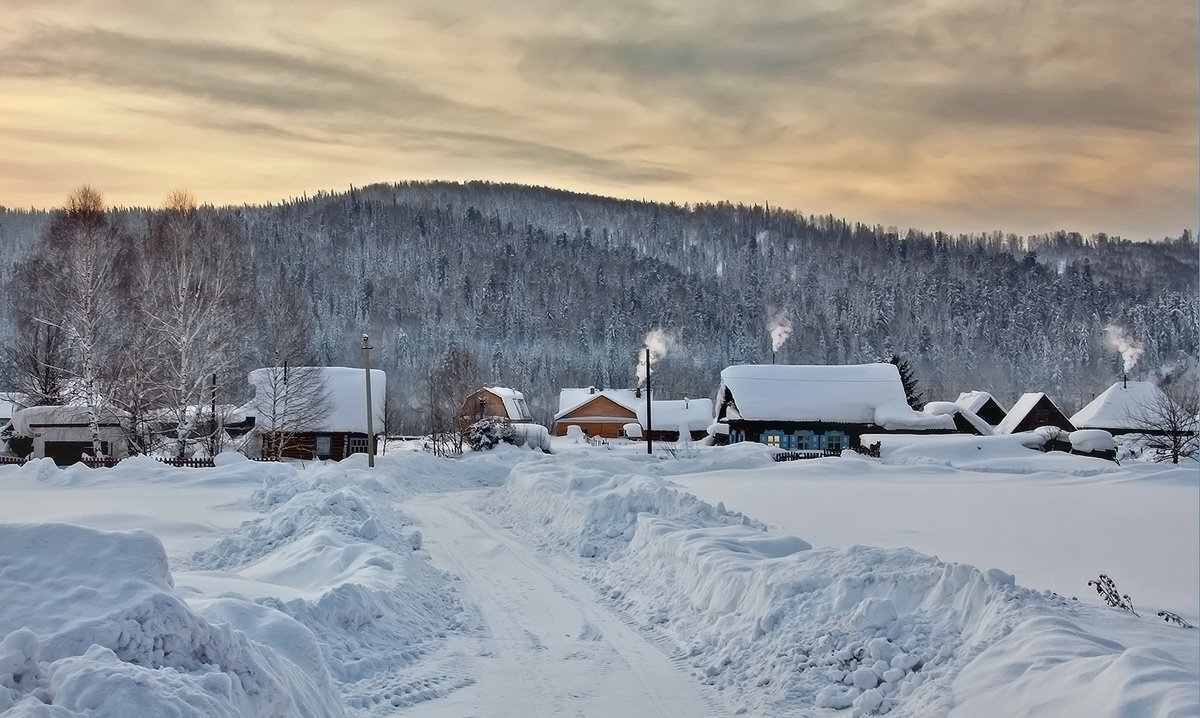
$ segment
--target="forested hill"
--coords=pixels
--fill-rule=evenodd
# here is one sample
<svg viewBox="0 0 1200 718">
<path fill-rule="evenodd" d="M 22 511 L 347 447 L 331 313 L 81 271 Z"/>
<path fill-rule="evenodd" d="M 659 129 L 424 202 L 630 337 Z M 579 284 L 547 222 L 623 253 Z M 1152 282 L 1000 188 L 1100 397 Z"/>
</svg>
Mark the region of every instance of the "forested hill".
<svg viewBox="0 0 1200 718">
<path fill-rule="evenodd" d="M 371 334 L 376 365 L 389 372 L 389 394 L 409 411 L 408 428 L 417 429 L 431 383 L 450 357 L 458 368 L 476 366 L 475 382 L 513 386 L 525 392 L 538 419 L 549 421 L 561 386 L 632 386 L 637 354 L 649 329 L 663 328 L 675 342 L 655 368 L 655 388 L 669 397 L 713 395 L 720 370 L 729 363 L 772 361 L 771 322 L 789 321 L 793 329 L 774 357 L 780 363 L 852 363 L 901 354 L 914 369 L 926 399 L 954 399 L 960 391 L 983 388 L 1009 404 L 1023 391 L 1045 391 L 1070 413 L 1121 375 L 1122 357 L 1106 343 L 1105 326 L 1117 325 L 1145 350 L 1132 376 L 1186 363 L 1197 355 L 1197 245 L 1189 235 L 1155 244 L 1069 234 L 1021 238 L 1010 235 L 947 236 L 889 230 L 774 208 L 725 204 L 682 206 L 603 198 L 541 188 L 485 183 L 403 183 L 297 199 L 277 205 L 219 209 L 243 228 L 259 293 L 269 297 L 283 286 L 299 287 L 311 301 L 317 355 L 326 362 L 358 365 L 360 334 Z M 10 267 L 48 222 L 46 214 L 8 211 L 0 213 L 5 267 Z M 126 210 L 127 219 L 136 226 L 139 210 Z"/>
</svg>

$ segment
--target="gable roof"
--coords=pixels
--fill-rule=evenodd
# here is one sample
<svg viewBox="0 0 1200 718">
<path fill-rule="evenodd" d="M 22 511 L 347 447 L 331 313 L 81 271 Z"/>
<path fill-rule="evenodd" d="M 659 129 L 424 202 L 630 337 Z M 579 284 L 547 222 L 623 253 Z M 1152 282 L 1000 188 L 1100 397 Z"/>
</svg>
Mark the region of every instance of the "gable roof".
<svg viewBox="0 0 1200 718">
<path fill-rule="evenodd" d="M 989 393 L 984 391 L 970 391 L 961 393 L 954 403 L 974 413 L 978 414 L 981 410 L 989 401 L 995 404 L 1000 411 L 1006 413 L 1003 406 Z"/>
<path fill-rule="evenodd" d="M 1026 420 L 1039 406 L 1056 419 L 1062 420 L 1049 423 L 1065 430 L 1074 430 L 1074 426 L 1054 403 L 1043 392 L 1030 392 L 1022 395 L 1009 411 L 1002 422 L 995 429 L 995 434 L 1009 434 L 1017 432 Z M 1033 430 L 1039 426 L 1027 426 L 1024 430 Z"/>
<path fill-rule="evenodd" d="M 1161 402 L 1163 395 L 1161 391 L 1153 382 L 1116 382 L 1071 417 L 1071 422 L 1078 428 L 1115 429 L 1137 429 L 1145 422 L 1139 422 L 1137 417 L 1145 412 L 1146 408 Z"/>
<path fill-rule="evenodd" d="M 818 421 L 831 423 L 872 424 L 891 430 L 954 429 L 953 417 L 943 415 L 927 415 L 909 408 L 898 368 L 888 362 L 857 365 L 737 365 L 728 367 L 721 372 L 722 383 L 718 396 L 723 403 L 728 392 L 734 407 L 728 407 L 728 418 L 740 418 L 752 421 Z"/>
<path fill-rule="evenodd" d="M 650 416 L 653 426 L 647 426 L 645 393 L 638 397 L 638 391 L 631 389 L 599 389 L 589 388 L 568 388 L 560 390 L 559 412 L 555 414 L 555 422 L 594 401 L 603 398 L 630 412 L 646 430 L 675 431 L 682 425 L 687 426 L 690 431 L 699 431 L 705 429 L 713 422 L 713 402 L 710 398 L 671 400 L 651 399 Z"/>
<path fill-rule="evenodd" d="M 560 390 L 559 405 L 558 411 L 553 418 L 557 421 L 563 416 L 574 412 L 583 406 L 602 397 L 606 398 L 635 415 L 639 412 L 637 406 L 640 401 L 644 405 L 645 399 L 637 396 L 634 389 L 597 389 L 593 386 L 583 388 L 564 388 Z"/>
</svg>

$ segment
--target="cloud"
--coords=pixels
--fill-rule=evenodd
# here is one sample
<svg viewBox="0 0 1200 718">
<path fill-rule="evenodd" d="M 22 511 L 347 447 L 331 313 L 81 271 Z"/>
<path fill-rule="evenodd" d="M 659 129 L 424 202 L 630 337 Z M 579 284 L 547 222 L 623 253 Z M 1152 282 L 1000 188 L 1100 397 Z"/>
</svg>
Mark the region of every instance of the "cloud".
<svg viewBox="0 0 1200 718">
<path fill-rule="evenodd" d="M 26 157 L 52 140 L 34 131 L 94 130 L 101 140 L 86 148 L 89 166 L 150 164 L 172 140 L 189 142 L 197 155 L 236 157 L 240 166 L 286 164 L 291 174 L 338 188 L 368 172 L 378 182 L 416 177 L 513 180 L 651 199 L 759 201 L 862 221 L 956 231 L 1045 231 L 1062 228 L 1151 236 L 1195 225 L 1197 197 L 1197 7 L 1183 2 L 1146 7 L 1113 0 L 1021 4 L 963 0 L 851 0 L 835 3 L 747 3 L 728 0 L 625 0 L 585 6 L 553 0 L 512 0 L 501 14 L 480 0 L 333 4 L 302 0 L 293 6 L 211 0 L 186 12 L 160 3 L 32 4 L 0 0 L 10 31 L 0 42 L 0 94 L 11 100 L 9 118 L 0 117 L 0 151 Z M 147 143 L 145 157 L 124 147 L 131 138 Z"/>
<path fill-rule="evenodd" d="M 468 111 L 470 107 L 423 89 L 412 82 L 339 64 L 278 51 L 208 41 L 167 39 L 94 28 L 81 30 L 50 27 L 6 46 L 0 53 L 0 60 L 9 75 L 44 80 L 69 81 L 145 92 L 168 93 L 222 105 L 285 112 L 333 113 L 367 111 L 378 114 L 401 112 L 424 114 Z"/>
</svg>

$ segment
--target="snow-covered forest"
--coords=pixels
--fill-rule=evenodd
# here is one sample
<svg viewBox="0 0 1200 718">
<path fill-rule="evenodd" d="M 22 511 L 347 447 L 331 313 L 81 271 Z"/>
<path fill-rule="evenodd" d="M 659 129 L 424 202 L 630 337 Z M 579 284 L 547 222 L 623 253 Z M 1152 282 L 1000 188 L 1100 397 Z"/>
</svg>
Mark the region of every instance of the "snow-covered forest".
<svg viewBox="0 0 1200 718">
<path fill-rule="evenodd" d="M 248 314 L 231 323 L 241 333 L 221 384 L 228 401 L 247 398 L 246 372 L 271 360 L 262 347 L 264 326 L 278 332 L 281 318 L 309 332 L 314 362 L 358 365 L 361 333 L 373 338 L 373 366 L 386 370 L 395 431 L 423 429 L 431 383 L 442 383 L 450 363 L 460 385 L 494 383 L 522 389 L 537 421 L 548 422 L 561 386 L 631 386 L 643 337 L 661 327 L 671 344 L 654 369 L 657 390 L 672 396 L 711 396 L 721 368 L 735 362 L 858 363 L 898 354 L 909 360 L 926 399 L 954 398 L 962 390 L 984 389 L 1009 404 L 1023 391 L 1046 391 L 1069 414 L 1110 384 L 1136 355 L 1131 378 L 1192 366 L 1197 352 L 1197 245 L 1188 232 L 1153 243 L 1067 233 L 1022 238 L 997 231 L 964 237 L 899 230 L 771 207 L 718 204 L 683 206 L 604 198 L 542 188 L 486 183 L 403 183 L 295 199 L 275 205 L 199 209 L 221 228 L 211 241 L 234 242 L 249 298 L 231 310 Z M 5 285 L 52 225 L 54 212 L 0 209 L 0 265 Z M 109 214 L 127 234 L 148 234 L 153 224 L 152 210 L 123 208 Z M 9 318 L 0 336 L 11 347 L 18 332 Z M 130 317 L 114 316 L 112 323 L 131 325 Z M 9 364 L 6 378 L 11 386 L 17 370 Z M 1125 342 L 1124 358 L 1113 336 Z"/>
</svg>

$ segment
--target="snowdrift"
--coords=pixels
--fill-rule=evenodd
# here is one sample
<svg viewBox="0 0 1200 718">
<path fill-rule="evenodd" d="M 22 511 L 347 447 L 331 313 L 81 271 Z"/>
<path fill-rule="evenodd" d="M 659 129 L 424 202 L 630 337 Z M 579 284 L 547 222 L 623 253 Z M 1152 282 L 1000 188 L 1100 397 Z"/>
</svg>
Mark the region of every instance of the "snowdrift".
<svg viewBox="0 0 1200 718">
<path fill-rule="evenodd" d="M 535 541 L 589 559 L 585 571 L 611 605 L 685 660 L 700 681 L 719 687 L 741 707 L 774 716 L 803 706 L 902 715 L 1190 715 L 1199 710 L 1191 669 L 1152 643 L 1179 639 L 1169 628 L 1106 612 L 1051 594 L 1037 594 L 1015 585 L 1012 575 L 949 563 L 908 550 L 865 547 L 814 549 L 798 537 L 774 534 L 752 519 L 705 503 L 663 479 L 646 475 L 655 469 L 643 461 L 578 454 L 568 462 L 519 465 L 492 506 L 517 530 Z M 1107 695 L 1095 698 L 1089 680 L 1104 673 Z M 1121 641 L 1096 636 L 1095 625 L 1109 626 Z M 1049 667 L 1055 671 L 1055 679 L 1038 678 Z"/>
<path fill-rule="evenodd" d="M 274 622 L 273 631 L 289 634 L 296 645 L 282 653 L 226 623 L 211 622 L 191 609 L 175 592 L 163 546 L 146 532 L 107 533 L 65 524 L 0 525 L 0 555 L 6 557 L 0 571 L 0 629 L 6 634 L 0 645 L 0 705 L 17 715 L 51 706 L 90 716 L 165 715 L 194 716 L 342 716 L 342 706 L 322 661 L 297 663 L 294 655 L 320 655 L 315 638 L 300 626 L 260 610 L 246 610 L 241 625 L 253 631 Z"/>
</svg>

